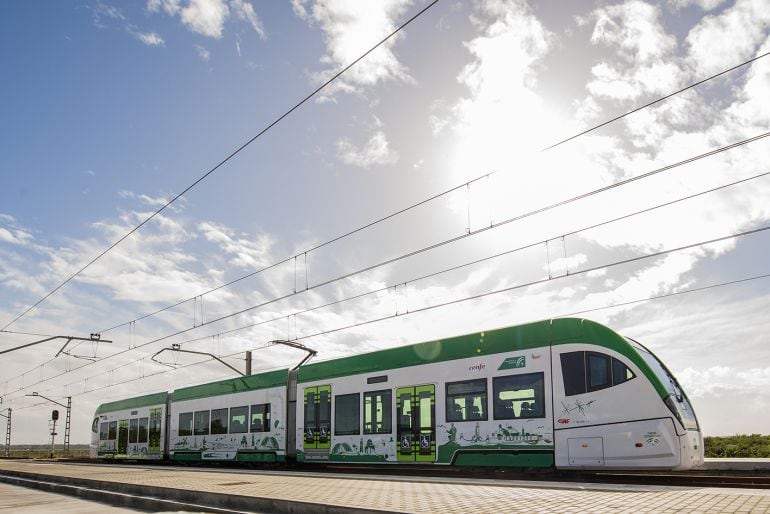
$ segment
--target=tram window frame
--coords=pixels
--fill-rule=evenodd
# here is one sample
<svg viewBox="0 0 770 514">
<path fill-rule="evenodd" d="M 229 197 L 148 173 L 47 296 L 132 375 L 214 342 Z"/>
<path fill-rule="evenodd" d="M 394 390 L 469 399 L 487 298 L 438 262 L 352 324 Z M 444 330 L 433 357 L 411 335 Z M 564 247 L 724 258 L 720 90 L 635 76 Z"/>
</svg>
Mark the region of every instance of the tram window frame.
<svg viewBox="0 0 770 514">
<path fill-rule="evenodd" d="M 610 355 L 599 352 L 582 351 L 567 352 L 560 354 L 562 369 L 562 375 L 565 391 L 565 396 L 571 396 L 613 387 L 632 380 L 636 375 L 623 361 Z M 607 376 L 607 382 L 591 385 L 591 374 L 593 367 L 589 361 L 591 357 L 604 360 L 605 372 Z M 622 378 L 617 376 L 622 374 Z"/>
<path fill-rule="evenodd" d="M 234 434 L 248 433 L 249 429 L 249 425 L 248 421 L 249 417 L 249 405 L 244 406 L 230 407 L 229 424 L 229 433 Z"/>
<path fill-rule="evenodd" d="M 486 378 L 453 382 L 449 382 L 445 384 L 446 399 L 446 409 L 445 416 L 447 422 L 482 421 L 488 421 L 488 382 Z M 474 407 L 477 399 L 481 405 L 479 415 L 473 415 L 473 411 L 468 409 L 468 400 Z M 455 401 L 463 399 L 464 407 Z"/>
<path fill-rule="evenodd" d="M 545 377 L 543 372 L 509 375 L 493 377 L 493 420 L 545 418 Z M 531 396 L 519 397 L 508 400 L 500 399 L 501 393 L 506 392 L 526 391 L 532 390 Z M 519 415 L 516 415 L 515 403 L 519 404 Z M 504 386 L 515 384 L 518 388 L 512 389 Z M 524 403 L 528 403 L 528 412 L 524 412 Z"/>
<path fill-rule="evenodd" d="M 228 418 L 229 414 L 227 408 L 222 408 L 218 409 L 211 409 L 210 435 L 216 435 L 227 434 L 228 426 Z"/>
<path fill-rule="evenodd" d="M 139 418 L 138 431 L 138 436 L 137 441 L 139 444 L 148 442 L 148 433 L 149 419 L 150 418 L 146 417 Z"/>
<path fill-rule="evenodd" d="M 138 440 L 138 418 L 133 418 L 129 420 L 129 425 L 128 442 L 131 443 L 136 444 Z"/>
<path fill-rule="evenodd" d="M 632 379 L 636 376 L 632 370 L 624 363 L 620 360 L 613 357 L 611 367 L 612 365 L 612 385 L 615 386 L 627 382 Z M 622 374 L 622 378 L 618 377 Z"/>
<path fill-rule="evenodd" d="M 100 424 L 99 431 L 99 440 L 102 441 L 108 440 L 108 429 L 109 423 L 105 421 Z"/>
<path fill-rule="evenodd" d="M 592 392 L 612 387 L 611 356 L 597 352 L 587 351 L 585 354 L 586 376 L 586 384 L 587 392 Z"/>
<path fill-rule="evenodd" d="M 193 435 L 209 435 L 210 413 L 209 409 L 202 411 L 195 411 L 193 419 Z"/>
<path fill-rule="evenodd" d="M 387 390 L 369 391 L 364 393 L 363 407 L 364 413 L 364 419 L 363 434 L 388 434 L 393 432 L 392 423 L 393 408 L 392 403 L 392 390 Z M 378 404 L 382 406 L 381 421 L 377 422 L 376 407 Z"/>
<path fill-rule="evenodd" d="M 118 425 L 117 421 L 110 421 L 108 427 L 108 439 L 106 440 L 117 440 L 117 425 Z"/>
<path fill-rule="evenodd" d="M 334 404 L 335 414 L 334 435 L 360 435 L 361 431 L 361 393 L 350 393 L 352 394 L 336 395 Z"/>
<path fill-rule="evenodd" d="M 178 431 L 177 433 L 179 437 L 187 437 L 193 435 L 193 424 L 194 414 L 191 410 L 191 412 L 185 412 L 179 413 L 179 418 Z"/>
<path fill-rule="evenodd" d="M 250 432 L 269 432 L 271 429 L 270 422 L 271 424 L 271 406 L 270 402 L 265 404 L 255 404 L 250 406 L 249 429 Z M 255 424 L 255 414 L 257 417 L 257 421 Z"/>
<path fill-rule="evenodd" d="M 567 352 L 560 354 L 563 382 L 565 390 L 565 396 L 571 396 L 579 394 L 583 394 L 587 391 L 586 384 L 586 377 L 585 354 L 584 350 L 583 351 Z"/>
</svg>

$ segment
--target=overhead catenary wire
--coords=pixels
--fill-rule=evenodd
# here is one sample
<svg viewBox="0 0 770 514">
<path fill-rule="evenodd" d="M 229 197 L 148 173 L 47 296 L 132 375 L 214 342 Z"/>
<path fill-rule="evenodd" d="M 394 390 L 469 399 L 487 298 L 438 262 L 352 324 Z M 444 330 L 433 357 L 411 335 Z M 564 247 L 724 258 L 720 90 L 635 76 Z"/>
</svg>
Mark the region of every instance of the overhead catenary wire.
<svg viewBox="0 0 770 514">
<path fill-rule="evenodd" d="M 666 207 L 730 187 L 764 177 L 770 176 L 770 171 L 759 174 L 663 203 L 629 213 L 555 236 L 492 255 L 423 275 L 401 282 L 397 285 L 405 285 L 410 284 L 492 260 L 517 252 L 541 246 L 549 240 L 571 236 L 635 216 L 647 213 L 661 208 Z M 296 316 L 342 304 L 346 302 L 360 299 L 372 295 L 388 291 L 394 288 L 397 284 L 390 284 L 380 288 L 322 304 L 317 306 L 295 311 L 287 314 L 209 335 L 203 336 L 178 343 L 185 344 L 230 334 L 258 326 L 275 322 L 284 319 L 288 316 Z"/>
<path fill-rule="evenodd" d="M 212 288 L 193 297 L 187 298 L 129 321 L 118 324 L 99 331 L 104 333 L 137 321 L 143 320 L 184 304 L 197 297 L 206 295 L 225 288 L 286 263 L 302 255 L 322 248 L 421 206 L 463 188 L 469 188 L 471 184 L 490 177 L 498 172 L 490 172 L 443 191 L 423 200 L 330 239 L 296 254 Z M 540 152 L 545 152 L 644 109 L 664 101 L 688 90 L 696 87 L 768 56 L 770 52 L 760 55 L 694 83 L 612 118 L 550 145 L 540 150 Z"/>
<path fill-rule="evenodd" d="M 554 237 L 565 237 L 573 235 L 625 219 L 718 191 L 730 187 L 768 176 L 770 172 L 764 172 L 677 199 L 632 212 L 559 235 Z M 336 305 L 388 290 L 393 288 L 393 284 L 381 288 L 291 313 L 214 334 L 204 336 L 179 343 L 184 344 L 208 339 L 234 333 L 243 330 L 285 319 L 290 316 L 295 316 Z M 441 274 L 457 270 L 507 255 L 519 251 L 539 246 L 545 242 L 555 238 L 550 238 L 524 245 L 517 248 L 448 268 L 402 282 L 404 285 L 435 277 Z M 23 387 L 11 392 L 17 392 L 24 389 L 59 377 L 67 373 L 66 372 Z M 571 273 L 571 275 L 593 271 L 608 266 L 598 266 L 600 267 Z M 116 371 L 118 368 L 92 375 L 92 378 Z M 143 344 L 147 345 L 166 339 L 174 335 L 157 339 Z M 138 363 L 145 358 L 140 358 L 126 365 Z M 91 364 L 90 362 L 71 371 L 75 371 Z M 80 381 L 76 381 L 67 385 L 72 386 Z"/>
<path fill-rule="evenodd" d="M 34 309 L 122 242 L 199 184 L 251 144 L 311 99 L 355 65 L 394 36 L 435 5 L 440 0 L 433 0 L 422 9 L 408 19 L 350 63 L 344 67 L 306 96 L 262 129 L 255 135 L 241 145 L 179 193 L 103 251 L 96 256 L 35 303 L 5 325 L 2 330 L 8 328 Z"/>
<path fill-rule="evenodd" d="M 693 156 L 688 158 L 612 184 L 577 195 L 503 220 L 475 230 L 467 231 L 460 235 L 445 240 L 360 269 L 310 286 L 302 292 L 322 287 L 338 281 L 394 263 L 398 261 L 418 255 L 484 232 L 490 231 L 505 225 L 596 195 L 664 172 L 759 140 L 770 136 L 770 131 L 716 149 Z M 255 306 L 240 310 L 234 313 L 212 319 L 194 328 L 196 328 L 217 322 L 288 298 L 298 293 L 290 293 L 261 303 Z M 188 332 L 192 329 L 185 329 L 171 336 Z"/>
<path fill-rule="evenodd" d="M 99 259 L 186 193 L 255 140 L 312 97 L 370 53 L 437 3 L 439 0 L 435 0 L 401 25 L 373 47 L 335 75 L 305 98 L 232 153 L 203 176 L 142 222 L 54 289 L 7 324 L 4 329 L 9 327 L 39 305 Z M 753 58 L 673 92 L 618 116 L 612 118 L 540 150 L 545 151 L 577 138 L 639 111 L 666 100 L 674 96 L 770 55 L 769 52 Z M 342 238 L 346 237 L 434 199 L 430 198 L 410 207 L 330 240 L 322 245 L 330 244 Z M 228 282 L 196 296 L 201 296 L 223 288 L 284 263 L 293 257 L 288 258 L 275 264 Z M 102 330 L 104 332 L 132 323 L 160 313 L 190 301 L 191 297 L 174 304 L 124 323 Z M 456 188 L 465 187 L 464 183 Z M 435 196 L 443 196 L 444 192 Z"/>
<path fill-rule="evenodd" d="M 770 55 L 770 53 L 766 53 L 744 62 L 740 64 L 716 74 L 708 78 L 697 82 L 657 100 L 644 105 L 631 111 L 595 126 L 567 139 L 569 140 L 592 131 L 609 123 L 615 121 L 633 113 L 657 103 L 677 94 L 724 74 L 734 70 L 759 59 Z M 419 203 L 387 216 L 348 233 L 333 239 L 324 244 L 329 244 L 346 236 L 365 229 L 375 224 L 390 218 L 417 206 L 421 205 L 436 198 L 448 193 L 450 191 L 465 187 L 470 183 L 487 177 L 491 174 L 486 174 L 456 187 L 434 196 Z M 137 319 L 143 319 L 157 313 L 181 304 L 190 299 L 179 302 L 176 304 Z M 743 144 L 766 136 L 768 134 L 763 134 L 750 139 L 735 144 Z M 237 279 L 214 289 L 220 289 L 241 279 Z M 731 147 L 725 147 L 714 152 L 722 151 Z M 545 210 L 552 208 L 557 205 L 553 205 L 545 208 Z M 565 140 L 551 146 L 555 146 L 567 141 Z M 704 157 L 702 156 L 695 156 L 693 160 Z M 628 180 L 636 180 L 641 177 L 635 177 Z M 52 361 L 50 360 L 40 366 L 46 365 Z M 23 376 L 31 372 L 26 372 L 19 376 Z M 286 262 L 292 258 L 290 257 L 282 262 Z M 208 293 L 203 293 L 195 296 L 201 296 Z M 124 323 L 113 328 L 127 324 Z M 514 221 L 509 219 L 504 222 Z M 687 163 L 683 161 L 677 164 Z M 133 323 L 137 320 L 134 320 L 128 323 Z M 138 344 L 137 348 L 143 346 Z M 534 213 L 528 213 L 526 216 Z M 251 276 L 257 272 L 248 275 Z M 711 155 L 707 153 L 705 156 Z M 276 265 L 281 264 L 276 262 Z M 616 187 L 614 185 L 609 187 Z M 408 255 L 401 258 L 408 257 Z M 547 150 L 547 148 L 542 150 Z"/>
<path fill-rule="evenodd" d="M 743 232 L 689 245 L 645 255 L 579 271 L 569 275 L 554 276 L 543 279 L 467 297 L 420 308 L 401 314 L 396 314 L 355 323 L 299 337 L 295 340 L 307 339 L 321 336 L 387 320 L 428 311 L 515 290 L 566 278 L 572 278 L 577 275 L 624 264 L 635 261 L 702 246 L 734 238 L 770 230 L 770 226 Z M 552 317 L 557 318 L 593 312 L 692 293 L 700 292 L 731 285 L 741 284 L 770 277 L 770 273 L 761 274 L 690 289 L 666 293 L 588 309 L 559 314 Z M 117 382 L 72 395 L 77 396 L 84 395 L 166 373 L 174 370 L 165 369 L 152 374 Z M 174 369 L 186 368 L 210 362 L 207 360 L 178 366 Z M 229 358 L 244 353 L 241 351 L 222 356 L 222 358 Z M 247 351 L 253 351 L 266 347 L 263 345 Z M 66 385 L 69 387 L 81 381 Z M 18 408 L 22 410 L 31 406 Z"/>
<path fill-rule="evenodd" d="M 303 292 L 322 287 L 380 267 L 388 265 L 441 247 L 538 214 L 623 186 L 636 181 L 642 180 L 661 173 L 759 140 L 770 136 L 770 131 L 743 140 L 692 156 L 680 161 L 598 188 L 540 208 L 535 209 L 489 225 L 470 232 L 464 232 L 460 235 L 445 240 L 360 269 L 313 285 L 303 291 L 286 294 L 229 314 L 211 319 L 201 324 L 137 345 L 133 349 L 139 348 L 207 326 L 289 298 Z M 100 360 L 118 356 L 132 350 L 127 349 L 104 358 Z M 77 370 L 94 363 L 87 363 L 71 371 Z M 25 376 L 30 372 L 25 372 L 18 376 Z M 49 363 L 54 359 L 50 359 L 41 366 Z"/>
</svg>

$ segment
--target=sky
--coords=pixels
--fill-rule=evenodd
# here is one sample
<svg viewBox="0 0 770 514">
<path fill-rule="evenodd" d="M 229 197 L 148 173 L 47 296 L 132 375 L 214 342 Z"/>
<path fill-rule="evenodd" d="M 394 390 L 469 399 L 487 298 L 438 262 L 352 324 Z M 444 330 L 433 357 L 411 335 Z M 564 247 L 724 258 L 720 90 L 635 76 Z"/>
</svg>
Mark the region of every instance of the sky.
<svg viewBox="0 0 770 514">
<path fill-rule="evenodd" d="M 770 132 L 770 56 L 758 60 L 545 151 L 550 145 L 770 51 L 770 13 L 762 0 L 686 0 L 605 2 L 441 1 L 235 155 L 162 212 L 21 318 L 17 317 L 429 3 L 422 0 L 293 0 L 287 3 L 240 0 L 158 0 L 134 1 L 7 2 L 0 20 L 0 298 L 0 351 L 49 337 L 101 335 L 102 342 L 66 342 L 60 339 L 0 355 L 0 407 L 13 409 L 13 444 L 46 443 L 51 404 L 27 395 L 35 392 L 58 401 L 73 397 L 72 443 L 88 443 L 93 410 L 102 402 L 230 377 L 233 370 L 198 355 L 162 351 L 175 343 L 188 350 L 213 353 L 241 370 L 245 350 L 254 350 L 254 371 L 294 366 L 305 354 L 269 341 L 289 338 L 318 351 L 321 360 L 566 315 L 591 318 L 645 344 L 667 364 L 689 394 L 705 434 L 768 433 L 761 414 L 770 408 L 770 283 L 768 263 L 770 214 L 770 137 L 709 153 Z"/>
</svg>

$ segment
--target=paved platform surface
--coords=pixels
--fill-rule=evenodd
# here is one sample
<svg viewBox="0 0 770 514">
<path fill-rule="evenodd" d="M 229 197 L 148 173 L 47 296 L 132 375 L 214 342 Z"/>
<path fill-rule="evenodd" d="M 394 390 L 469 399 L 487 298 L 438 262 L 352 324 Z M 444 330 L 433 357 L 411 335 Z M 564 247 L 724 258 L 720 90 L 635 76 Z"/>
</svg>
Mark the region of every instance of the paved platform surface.
<svg viewBox="0 0 770 514">
<path fill-rule="evenodd" d="M 308 505 L 311 512 L 336 507 L 374 512 L 464 513 L 559 512 L 770 512 L 770 490 L 672 487 L 654 486 L 455 479 L 374 478 L 369 476 L 348 476 L 242 470 L 214 470 L 208 469 L 51 463 L 38 463 L 27 461 L 0 461 L 0 473 L 11 471 L 68 477 L 68 480 L 85 479 L 112 482 L 117 490 L 127 485 L 150 489 L 158 487 L 168 491 L 182 491 L 193 494 L 216 493 L 227 497 L 270 498 L 279 508 L 282 502 Z"/>
<path fill-rule="evenodd" d="M 770 471 L 770 458 L 732 458 L 728 459 L 722 458 L 706 458 L 704 464 L 696 469 L 703 470 L 721 470 L 744 471 Z"/>
<path fill-rule="evenodd" d="M 110 506 L 106 504 L 75 498 L 69 496 L 39 491 L 33 489 L 0 483 L 0 512 L 19 514 L 35 514 L 48 513 L 65 514 L 69 513 L 76 514 L 99 514 L 103 513 L 112 514 L 134 513 L 143 511 Z"/>
</svg>

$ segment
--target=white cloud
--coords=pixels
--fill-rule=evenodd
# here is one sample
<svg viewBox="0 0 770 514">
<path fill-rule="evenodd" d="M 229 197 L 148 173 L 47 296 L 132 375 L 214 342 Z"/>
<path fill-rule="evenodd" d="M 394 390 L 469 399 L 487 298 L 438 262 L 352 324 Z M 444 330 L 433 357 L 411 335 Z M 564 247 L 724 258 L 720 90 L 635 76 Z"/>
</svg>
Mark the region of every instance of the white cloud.
<svg viewBox="0 0 770 514">
<path fill-rule="evenodd" d="M 161 36 L 154 32 L 135 32 L 134 35 L 138 39 L 143 43 L 148 46 L 162 46 L 166 43 Z"/>
<path fill-rule="evenodd" d="M 232 13 L 238 20 L 248 23 L 261 39 L 266 39 L 267 36 L 263 25 L 252 4 L 247 0 L 196 0 L 147 0 L 147 10 L 152 13 L 163 12 L 171 16 L 178 16 L 184 25 L 192 32 L 216 39 L 220 39 L 223 35 L 225 23 Z"/>
<path fill-rule="evenodd" d="M 603 61 L 592 68 L 593 79 L 587 84 L 587 89 L 593 96 L 619 100 L 635 99 L 643 94 L 654 93 L 661 94 L 670 92 L 678 86 L 683 73 L 672 59 L 677 48 L 676 39 L 666 33 L 662 25 L 660 8 L 638 0 L 633 0 L 623 3 L 600 8 L 591 13 L 596 23 L 590 41 L 596 45 L 604 45 L 616 51 L 623 64 L 617 66 Z"/>
<path fill-rule="evenodd" d="M 20 241 L 8 230 L 0 226 L 0 241 L 13 244 L 20 244 Z"/>
<path fill-rule="evenodd" d="M 306 8 L 307 1 L 292 0 L 292 5 L 296 14 L 309 22 L 318 24 L 324 32 L 327 52 L 320 61 L 330 67 L 325 71 L 314 76 L 319 83 L 325 80 L 344 66 L 349 64 L 394 29 L 397 21 L 411 3 L 411 0 L 387 0 L 371 3 L 354 0 L 316 0 L 310 9 Z M 405 82 L 413 81 L 406 68 L 397 58 L 391 49 L 400 36 L 396 36 L 383 44 L 332 84 L 324 93 L 320 101 L 330 100 L 335 92 L 361 93 L 363 89 L 386 81 L 395 80 Z"/>
<path fill-rule="evenodd" d="M 210 53 L 206 48 L 201 45 L 196 44 L 195 47 L 197 53 L 199 57 L 202 61 L 207 62 L 210 60 Z"/>
<path fill-rule="evenodd" d="M 541 268 L 553 276 L 557 276 L 568 272 L 572 273 L 588 261 L 588 257 L 583 253 L 581 253 L 568 257 L 552 258 L 555 256 L 551 255 L 552 260 Z"/>
<path fill-rule="evenodd" d="M 208 37 L 219 39 L 222 35 L 224 23 L 229 14 L 229 10 L 224 0 L 190 0 L 189 4 L 185 7 L 180 8 L 179 15 L 183 23 L 192 31 Z"/>
<path fill-rule="evenodd" d="M 240 20 L 247 21 L 263 41 L 267 36 L 262 23 L 260 19 L 257 15 L 251 3 L 245 0 L 231 0 L 230 4 L 235 14 Z"/>
<path fill-rule="evenodd" d="M 479 25 L 486 21 L 482 28 L 483 34 L 465 44 L 474 60 L 464 67 L 457 80 L 468 88 L 470 95 L 462 99 L 449 109 L 448 119 L 439 123 L 452 128 L 459 140 L 455 147 L 451 161 L 464 174 L 481 170 L 499 169 L 509 162 L 511 153 L 518 151 L 529 153 L 543 135 L 542 130 L 554 121 L 545 102 L 536 94 L 536 70 L 539 62 L 549 51 L 552 36 L 530 11 L 518 2 L 486 3 L 476 19 Z"/>
<path fill-rule="evenodd" d="M 106 28 L 105 20 L 113 20 L 122 21 L 126 19 L 124 14 L 119 8 L 106 4 L 98 0 L 92 9 L 93 13 L 93 21 L 95 26 L 101 29 Z"/>
<path fill-rule="evenodd" d="M 678 372 L 677 377 L 683 387 L 687 391 L 689 396 L 696 398 L 710 394 L 730 396 L 737 395 L 754 395 L 766 392 L 770 386 L 770 367 L 739 370 L 728 366 L 713 366 L 706 369 L 697 369 L 688 367 Z"/>
<path fill-rule="evenodd" d="M 343 162 L 347 164 L 364 168 L 368 168 L 374 165 L 394 164 L 398 161 L 399 155 L 395 150 L 391 149 L 388 141 L 383 131 L 376 131 L 363 148 L 357 148 L 348 138 L 343 138 L 337 141 L 337 155 Z"/>
<path fill-rule="evenodd" d="M 254 269 L 264 267 L 271 264 L 270 250 L 274 243 L 273 238 L 265 234 L 259 236 L 252 240 L 237 236 L 232 230 L 222 225 L 212 222 L 201 222 L 197 227 L 203 234 L 206 240 L 216 244 L 226 253 L 232 255 L 231 264 L 243 268 Z"/>
<path fill-rule="evenodd" d="M 705 11 L 709 11 L 714 9 L 724 4 L 726 0 L 668 0 L 669 5 L 676 9 L 676 10 L 688 7 L 694 5 L 699 7 Z"/>
<path fill-rule="evenodd" d="M 765 0 L 737 0 L 734 5 L 717 15 L 711 15 L 704 18 L 691 30 L 687 37 L 687 43 L 689 50 L 689 63 L 704 77 L 732 66 L 754 56 L 759 45 L 768 38 L 767 32 L 770 25 L 770 10 Z"/>
<path fill-rule="evenodd" d="M 156 207 L 160 207 L 166 205 L 168 202 L 168 198 L 161 196 L 157 197 L 153 197 L 145 194 L 137 194 L 131 191 L 127 190 L 121 190 L 117 193 L 121 198 L 128 199 L 137 199 L 142 203 L 149 206 Z M 184 201 L 180 198 L 178 201 L 180 200 Z"/>
</svg>

